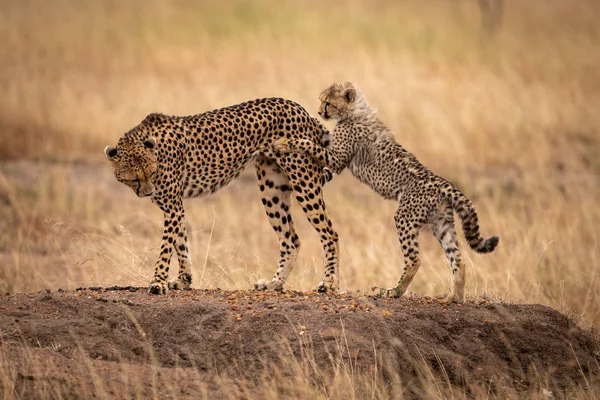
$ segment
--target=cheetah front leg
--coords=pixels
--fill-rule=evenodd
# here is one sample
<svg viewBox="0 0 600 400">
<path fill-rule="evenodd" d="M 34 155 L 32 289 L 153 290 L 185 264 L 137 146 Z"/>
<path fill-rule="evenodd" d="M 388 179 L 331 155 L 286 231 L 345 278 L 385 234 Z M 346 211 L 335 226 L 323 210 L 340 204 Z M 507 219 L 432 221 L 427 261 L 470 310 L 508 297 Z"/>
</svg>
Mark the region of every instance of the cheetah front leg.
<svg viewBox="0 0 600 400">
<path fill-rule="evenodd" d="M 175 249 L 178 257 L 179 269 L 177 278 L 168 282 L 168 288 L 177 290 L 180 289 L 189 289 L 192 281 L 191 266 L 189 250 L 187 243 L 187 227 L 185 221 L 185 217 L 182 213 L 181 219 L 178 225 L 179 230 L 176 234 L 176 238 Z"/>
<path fill-rule="evenodd" d="M 176 225 L 176 218 L 172 218 L 170 212 L 164 211 L 164 228 L 160 251 L 159 257 L 156 263 L 154 275 L 149 287 L 149 294 L 166 294 L 168 291 L 167 277 L 168 279 L 169 266 L 173 250 L 173 226 Z"/>
<path fill-rule="evenodd" d="M 185 222 L 183 205 L 181 201 L 172 205 L 166 205 L 160 206 L 164 213 L 164 227 L 162 240 L 160 254 L 155 267 L 154 277 L 149 286 L 149 293 L 154 294 L 166 294 L 170 288 L 177 288 L 181 279 L 181 287 L 189 286 L 191 282 L 190 265 L 187 259 L 187 253 L 181 252 L 181 248 L 178 248 L 178 254 L 185 255 L 186 259 L 180 260 L 180 269 L 177 283 L 167 283 L 170 261 L 172 256 L 174 244 L 178 246 L 187 239 L 184 226 Z"/>
</svg>

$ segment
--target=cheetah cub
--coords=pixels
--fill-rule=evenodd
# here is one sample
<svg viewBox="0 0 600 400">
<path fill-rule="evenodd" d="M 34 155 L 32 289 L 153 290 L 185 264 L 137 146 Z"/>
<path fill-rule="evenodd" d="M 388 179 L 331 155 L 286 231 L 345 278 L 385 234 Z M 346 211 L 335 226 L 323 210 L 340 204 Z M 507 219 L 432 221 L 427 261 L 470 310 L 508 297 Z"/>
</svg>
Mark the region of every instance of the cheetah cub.
<svg viewBox="0 0 600 400">
<path fill-rule="evenodd" d="M 338 175 L 347 166 L 355 177 L 386 199 L 394 199 L 400 203 L 395 216 L 395 222 L 404 258 L 404 269 L 397 286 L 387 289 L 380 289 L 380 294 L 398 298 L 405 293 L 421 264 L 418 246 L 418 235 L 421 228 L 428 226 L 444 250 L 449 260 L 453 276 L 453 286 L 446 300 L 452 302 L 464 302 L 465 268 L 458 246 L 454 224 L 454 210 L 459 215 L 467 242 L 472 249 L 480 253 L 491 253 L 500 241 L 497 235 L 484 240 L 479 232 L 478 217 L 472 202 L 449 181 L 435 174 L 419 162 L 416 157 L 395 141 L 391 131 L 379 118 L 375 109 L 370 106 L 357 86 L 352 83 L 332 84 L 321 93 L 319 113 L 324 120 L 335 119 L 337 123 L 331 135 L 331 143 L 326 149 L 306 139 L 280 139 L 273 144 L 273 150 L 282 153 L 307 153 Z"/>
</svg>

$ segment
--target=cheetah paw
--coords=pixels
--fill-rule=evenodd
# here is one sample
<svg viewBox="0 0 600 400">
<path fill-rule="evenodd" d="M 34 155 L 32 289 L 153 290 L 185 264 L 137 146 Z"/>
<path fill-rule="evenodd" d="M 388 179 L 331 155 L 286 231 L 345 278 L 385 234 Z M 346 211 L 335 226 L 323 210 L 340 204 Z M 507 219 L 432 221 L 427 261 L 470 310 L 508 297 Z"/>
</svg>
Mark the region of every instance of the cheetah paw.
<svg viewBox="0 0 600 400">
<path fill-rule="evenodd" d="M 273 281 L 268 282 L 264 279 L 262 279 L 257 282 L 256 282 L 254 286 L 255 290 L 262 291 L 266 290 L 269 291 L 279 291 L 283 290 L 283 285 L 281 282 Z"/>
<path fill-rule="evenodd" d="M 169 281 L 168 284 L 168 289 L 174 290 L 189 289 L 191 286 L 192 277 L 191 274 L 187 273 L 181 273 L 177 279 Z"/>
<path fill-rule="evenodd" d="M 289 143 L 289 139 L 285 138 L 280 138 L 273 143 L 272 146 L 273 151 L 277 153 L 290 153 L 291 149 Z"/>
<path fill-rule="evenodd" d="M 444 298 L 446 299 L 444 299 L 446 303 L 464 303 L 465 299 L 464 298 L 464 294 L 462 297 L 458 295 L 455 293 L 450 293 L 449 295 Z"/>
<path fill-rule="evenodd" d="M 167 294 L 169 289 L 168 284 L 165 282 L 152 282 L 150 285 L 149 289 L 149 293 L 152 294 Z"/>
<path fill-rule="evenodd" d="M 379 290 L 379 294 L 374 295 L 379 298 L 385 297 L 390 298 L 397 298 L 401 297 L 404 293 L 404 291 L 400 289 L 398 288 L 400 287 L 388 288 L 382 288 L 375 286 L 373 286 L 370 290 L 375 291 Z"/>
<path fill-rule="evenodd" d="M 332 281 L 323 281 L 318 284 L 317 288 L 317 292 L 322 293 L 331 293 L 336 291 L 336 286 L 334 282 Z"/>
</svg>

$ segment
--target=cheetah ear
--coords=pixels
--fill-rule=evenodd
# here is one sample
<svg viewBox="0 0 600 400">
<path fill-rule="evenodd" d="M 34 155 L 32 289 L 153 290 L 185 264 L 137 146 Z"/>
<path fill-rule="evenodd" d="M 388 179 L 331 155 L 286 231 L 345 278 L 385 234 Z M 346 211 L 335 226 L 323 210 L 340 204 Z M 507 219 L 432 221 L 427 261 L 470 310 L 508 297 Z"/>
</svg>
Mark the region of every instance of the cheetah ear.
<svg viewBox="0 0 600 400">
<path fill-rule="evenodd" d="M 106 146 L 104 150 L 104 151 L 106 158 L 112 161 L 116 161 L 118 154 L 118 150 L 115 148 L 111 146 Z"/>
<path fill-rule="evenodd" d="M 356 92 L 354 88 L 348 88 L 343 91 L 343 95 L 347 102 L 348 103 L 352 103 L 355 101 L 356 97 Z"/>
<path fill-rule="evenodd" d="M 156 140 L 154 137 L 150 137 L 144 141 L 144 147 L 149 150 L 153 150 L 155 148 L 156 144 Z"/>
</svg>

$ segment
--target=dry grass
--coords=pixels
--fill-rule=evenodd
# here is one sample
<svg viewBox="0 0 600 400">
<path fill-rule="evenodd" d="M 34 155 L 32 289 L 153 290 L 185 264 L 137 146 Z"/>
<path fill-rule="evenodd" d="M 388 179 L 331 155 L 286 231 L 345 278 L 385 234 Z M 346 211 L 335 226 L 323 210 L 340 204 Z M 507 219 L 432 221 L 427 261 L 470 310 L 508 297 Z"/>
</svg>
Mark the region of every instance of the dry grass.
<svg viewBox="0 0 600 400">
<path fill-rule="evenodd" d="M 319 91 L 333 81 L 351 80 L 357 83 L 397 133 L 397 139 L 435 171 L 456 182 L 476 203 L 484 235 L 497 233 L 502 239 L 498 251 L 484 257 L 465 250 L 468 269 L 467 292 L 470 296 L 492 295 L 516 302 L 540 302 L 572 313 L 591 325 L 600 325 L 600 206 L 600 98 L 599 3 L 592 0 L 506 0 L 502 29 L 490 38 L 482 35 L 476 1 L 273 2 L 230 1 L 216 2 L 171 1 L 94 2 L 21 0 L 0 2 L 0 129 L 3 139 L 0 158 L 0 291 L 30 291 L 49 288 L 121 284 L 145 285 L 151 276 L 162 227 L 161 213 L 147 201 L 138 200 L 127 188 L 114 182 L 109 165 L 102 160 L 102 150 L 149 113 L 192 114 L 258 97 L 281 96 L 296 100 L 315 113 Z M 277 254 L 276 238 L 267 222 L 251 172 L 213 197 L 186 203 L 196 287 L 244 288 L 274 272 Z M 384 202 L 346 173 L 326 188 L 326 200 L 342 246 L 341 282 L 343 289 L 366 290 L 372 285 L 391 285 L 397 280 L 403 263 L 393 225 L 395 204 Z M 321 275 L 322 255 L 317 236 L 296 212 L 303 247 L 289 288 L 313 289 Z M 431 238 L 422 235 L 424 264 L 410 290 L 428 294 L 441 294 L 449 288 L 450 274 L 441 251 Z"/>
<path fill-rule="evenodd" d="M 6 399 L 35 397 L 41 399 L 72 398 L 98 398 L 102 399 L 123 398 L 264 399 L 414 399 L 445 399 L 462 398 L 466 399 L 513 398 L 544 399 L 552 398 L 595 399 L 599 393 L 598 373 L 600 364 L 585 374 L 583 382 L 560 391 L 546 389 L 552 388 L 551 377 L 538 372 L 533 368 L 528 373 L 536 377 L 528 381 L 537 383 L 531 387 L 524 387 L 501 376 L 493 376 L 490 380 L 466 381 L 461 387 L 452 383 L 440 358 L 433 365 L 418 351 L 419 357 L 406 359 L 414 368 L 414 376 L 403 376 L 390 366 L 385 354 L 378 353 L 374 343 L 373 363 L 366 367 L 359 368 L 358 354 L 350 348 L 343 324 L 329 354 L 329 365 L 319 365 L 315 357 L 312 339 L 308 337 L 301 338 L 298 353 L 288 341 L 274 342 L 273 346 L 279 349 L 280 362 L 266 361 L 262 371 L 250 374 L 246 367 L 233 360 L 231 368 L 226 372 L 215 367 L 201 368 L 174 366 L 169 367 L 161 366 L 152 355 L 153 350 L 149 344 L 147 350 L 150 363 L 133 363 L 125 359 L 117 362 L 94 358 L 81 347 L 67 359 L 61 353 L 60 344 L 18 347 L 14 346 L 0 346 L 0 396 Z"/>
</svg>

